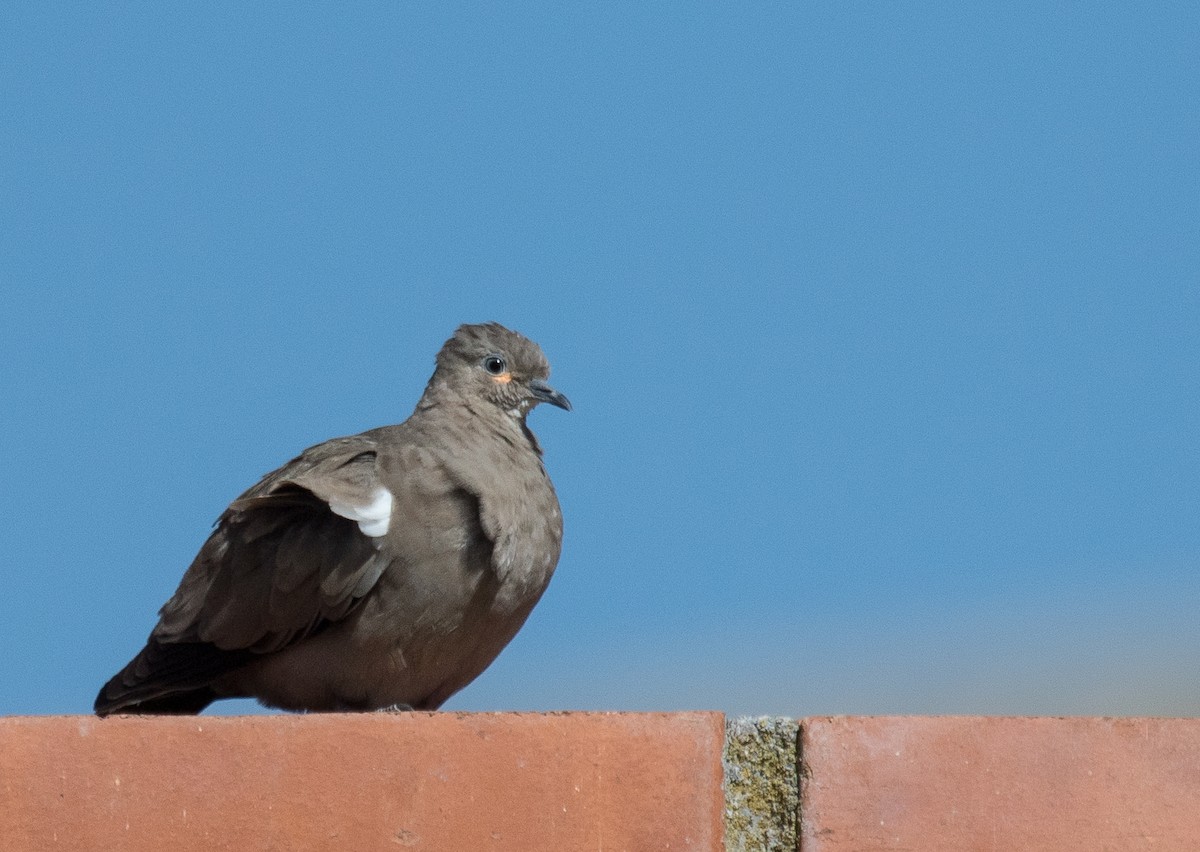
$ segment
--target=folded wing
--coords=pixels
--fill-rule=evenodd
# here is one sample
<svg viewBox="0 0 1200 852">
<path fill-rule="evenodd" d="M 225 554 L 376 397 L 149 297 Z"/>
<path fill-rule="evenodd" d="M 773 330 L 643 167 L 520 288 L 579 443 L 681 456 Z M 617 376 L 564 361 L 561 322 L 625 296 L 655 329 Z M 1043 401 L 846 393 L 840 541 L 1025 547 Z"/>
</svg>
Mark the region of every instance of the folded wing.
<svg viewBox="0 0 1200 852">
<path fill-rule="evenodd" d="M 379 543 L 392 525 L 393 496 L 378 481 L 376 445 L 368 438 L 361 436 L 330 441 L 313 448 L 267 476 L 231 504 L 185 574 L 177 591 L 163 608 L 145 649 L 103 687 L 96 701 L 96 712 L 196 712 L 216 697 L 211 684 L 222 675 L 251 661 L 256 655 L 278 651 L 346 617 L 374 586 L 388 564 Z"/>
</svg>

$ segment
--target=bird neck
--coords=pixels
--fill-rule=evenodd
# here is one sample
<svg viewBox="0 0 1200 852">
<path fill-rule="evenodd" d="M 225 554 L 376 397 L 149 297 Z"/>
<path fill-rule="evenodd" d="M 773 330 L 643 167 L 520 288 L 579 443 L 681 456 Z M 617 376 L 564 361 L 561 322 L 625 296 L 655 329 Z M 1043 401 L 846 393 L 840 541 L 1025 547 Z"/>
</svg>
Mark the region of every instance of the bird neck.
<svg viewBox="0 0 1200 852">
<path fill-rule="evenodd" d="M 526 417 L 529 409 L 523 407 L 511 410 L 504 410 L 490 401 L 458 392 L 449 384 L 435 377 L 431 379 L 414 412 L 427 419 L 446 418 L 447 424 L 466 425 L 462 421 L 466 419 L 472 422 L 470 432 L 494 435 L 510 444 L 525 444 L 541 459 L 542 449 L 536 437 L 526 423 Z"/>
</svg>

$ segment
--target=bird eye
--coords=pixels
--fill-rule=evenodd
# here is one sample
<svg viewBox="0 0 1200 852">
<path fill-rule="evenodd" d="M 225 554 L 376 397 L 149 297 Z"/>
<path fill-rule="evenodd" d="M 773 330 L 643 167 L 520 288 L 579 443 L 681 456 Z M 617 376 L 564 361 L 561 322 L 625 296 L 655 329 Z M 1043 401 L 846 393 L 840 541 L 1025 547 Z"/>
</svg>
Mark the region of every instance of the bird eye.
<svg viewBox="0 0 1200 852">
<path fill-rule="evenodd" d="M 493 355 L 485 358 L 483 362 L 484 369 L 492 375 L 497 376 L 503 374 L 506 370 L 506 363 L 504 359 L 498 356 Z"/>
</svg>

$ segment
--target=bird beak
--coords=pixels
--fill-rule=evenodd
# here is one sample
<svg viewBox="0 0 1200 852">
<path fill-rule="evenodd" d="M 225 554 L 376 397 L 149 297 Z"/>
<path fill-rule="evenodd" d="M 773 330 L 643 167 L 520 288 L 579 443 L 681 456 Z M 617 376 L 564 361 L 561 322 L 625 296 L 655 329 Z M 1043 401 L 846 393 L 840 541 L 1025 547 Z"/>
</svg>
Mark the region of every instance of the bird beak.
<svg viewBox="0 0 1200 852">
<path fill-rule="evenodd" d="M 568 411 L 571 411 L 571 405 L 567 397 L 552 388 L 544 381 L 535 379 L 529 382 L 529 387 L 534 398 L 540 402 L 545 402 Z"/>
</svg>

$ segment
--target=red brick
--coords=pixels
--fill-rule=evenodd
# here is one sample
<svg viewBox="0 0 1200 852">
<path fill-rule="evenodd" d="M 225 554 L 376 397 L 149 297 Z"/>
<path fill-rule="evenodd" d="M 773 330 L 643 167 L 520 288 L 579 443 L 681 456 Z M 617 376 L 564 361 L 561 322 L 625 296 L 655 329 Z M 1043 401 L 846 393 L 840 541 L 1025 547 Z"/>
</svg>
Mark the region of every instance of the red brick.
<svg viewBox="0 0 1200 852">
<path fill-rule="evenodd" d="M 0 719 L 0 845 L 6 850 L 173 850 L 522 850 L 718 850 L 721 843 L 723 718 L 718 714 L 405 714 L 169 718 L 17 717 Z"/>
<path fill-rule="evenodd" d="M 1200 850 L 1200 719 L 1092 718 L 841 717 L 802 720 L 802 849 L 806 852 L 834 852 L 838 850 L 1054 850 L 1058 852 L 1110 850 Z"/>
</svg>

